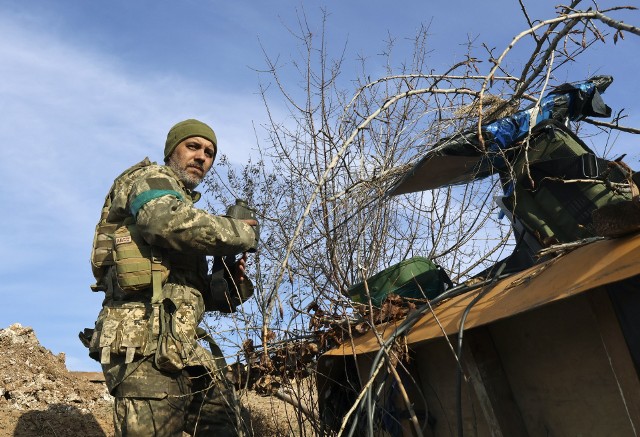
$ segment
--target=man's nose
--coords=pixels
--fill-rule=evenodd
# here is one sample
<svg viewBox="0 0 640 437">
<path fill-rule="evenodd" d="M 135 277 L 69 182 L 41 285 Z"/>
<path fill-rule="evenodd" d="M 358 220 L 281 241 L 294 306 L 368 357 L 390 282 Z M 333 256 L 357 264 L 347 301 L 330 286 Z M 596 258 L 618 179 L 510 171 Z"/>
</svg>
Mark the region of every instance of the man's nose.
<svg viewBox="0 0 640 437">
<path fill-rule="evenodd" d="M 201 149 L 200 149 L 196 151 L 194 158 L 195 160 L 203 162 L 206 160 L 206 156 L 205 152 Z"/>
</svg>

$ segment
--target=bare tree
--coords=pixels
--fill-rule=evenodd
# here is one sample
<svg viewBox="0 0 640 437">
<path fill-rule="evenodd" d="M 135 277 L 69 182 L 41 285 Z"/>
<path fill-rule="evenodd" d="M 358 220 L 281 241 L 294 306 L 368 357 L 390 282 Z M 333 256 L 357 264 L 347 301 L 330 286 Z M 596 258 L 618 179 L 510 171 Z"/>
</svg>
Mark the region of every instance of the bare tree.
<svg viewBox="0 0 640 437">
<path fill-rule="evenodd" d="M 345 321 L 376 323 L 374 317 L 362 317 L 363 310 L 347 298 L 349 287 L 383 268 L 411 256 L 420 255 L 437 261 L 456 282 L 463 281 L 509 254 L 514 244 L 509 223 L 500 221 L 492 198 L 503 191 L 499 181 L 489 178 L 464 185 L 393 197 L 387 195 L 390 189 L 439 139 L 476 128 L 479 134 L 484 123 L 536 103 L 557 83 L 556 77 L 594 44 L 619 43 L 625 35 L 640 35 L 639 28 L 610 17 L 612 13 L 635 9 L 625 5 L 600 10 L 594 2 L 583 7 L 575 0 L 568 6 L 558 7 L 556 17 L 533 22 L 523 4 L 522 11 L 530 25 L 501 52 L 484 45 L 482 55 L 475 54 L 470 43 L 467 56 L 442 73 L 430 72 L 427 63 L 428 26 L 421 28 L 412 40 L 412 58 L 405 64 L 395 65 L 391 62 L 398 43 L 389 37 L 382 54 L 384 75 L 372 81 L 370 59 L 359 59 L 360 77 L 344 77 L 345 48 L 335 56 L 328 50 L 324 30 L 327 14 L 316 33 L 302 12 L 294 32 L 300 43 L 302 58 L 289 60 L 298 80 L 286 81 L 284 67 L 265 50 L 266 65 L 261 91 L 270 122 L 256 130 L 260 158 L 238 169 L 223 159 L 217 166 L 220 177 L 206 180 L 217 210 L 237 196 L 246 199 L 258 211 L 262 226 L 262 242 L 252 266 L 258 286 L 254 305 L 236 325 L 242 330 L 247 360 L 259 361 L 261 390 L 277 392 L 291 378 L 313 375 L 313 361 L 324 345 L 318 346 L 318 329 L 323 326 L 345 326 Z M 529 58 L 518 72 L 506 68 L 505 59 L 525 41 L 534 43 Z M 619 116 L 609 123 L 584 120 L 606 134 L 611 131 L 638 133 L 636 128 L 622 126 Z M 289 386 L 289 401 L 313 408 L 313 396 L 299 392 L 299 386 Z M 284 121 L 272 112 L 274 97 L 284 103 L 289 113 Z M 314 414 L 300 414 L 301 423 Z"/>
</svg>

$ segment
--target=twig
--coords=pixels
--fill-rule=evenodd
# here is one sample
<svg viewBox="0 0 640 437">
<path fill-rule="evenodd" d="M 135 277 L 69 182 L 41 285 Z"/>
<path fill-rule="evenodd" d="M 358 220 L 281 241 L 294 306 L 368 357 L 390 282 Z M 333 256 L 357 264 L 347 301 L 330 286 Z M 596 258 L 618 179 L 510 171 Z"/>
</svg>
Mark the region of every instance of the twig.
<svg viewBox="0 0 640 437">
<path fill-rule="evenodd" d="M 389 369 L 393 375 L 398 385 L 398 388 L 407 408 L 410 415 L 410 420 L 413 426 L 418 437 L 423 437 L 423 433 L 415 413 L 412 402 L 410 400 L 402 382 L 400 376 L 394 366 L 388 365 Z"/>
<path fill-rule="evenodd" d="M 365 395 L 370 387 L 374 382 L 377 375 L 380 371 L 383 365 L 384 365 L 384 361 L 380 361 L 380 362 L 374 372 L 373 377 L 369 379 L 361 391 L 353 404 L 349 410 L 344 417 L 340 428 L 336 436 L 336 437 L 340 437 L 344 431 L 346 427 L 348 420 L 359 405 Z"/>
<path fill-rule="evenodd" d="M 588 119 L 583 119 L 582 121 L 592 125 L 609 128 L 622 131 L 624 132 L 636 134 L 640 134 L 640 129 L 630 127 L 622 126 L 616 123 L 605 122 L 596 120 Z"/>
<path fill-rule="evenodd" d="M 293 406 L 303 412 L 307 417 L 313 421 L 317 421 L 319 420 L 315 413 L 311 412 L 307 406 L 303 404 L 300 400 L 294 398 L 288 394 L 284 393 L 280 391 L 276 391 L 273 396 Z"/>
<path fill-rule="evenodd" d="M 598 236 L 599 237 L 595 237 L 587 238 L 568 243 L 558 244 L 554 245 L 544 248 L 537 252 L 537 256 L 541 257 L 549 254 L 562 252 L 563 253 L 574 249 L 591 243 L 597 241 L 603 240 L 606 238 Z"/>
</svg>

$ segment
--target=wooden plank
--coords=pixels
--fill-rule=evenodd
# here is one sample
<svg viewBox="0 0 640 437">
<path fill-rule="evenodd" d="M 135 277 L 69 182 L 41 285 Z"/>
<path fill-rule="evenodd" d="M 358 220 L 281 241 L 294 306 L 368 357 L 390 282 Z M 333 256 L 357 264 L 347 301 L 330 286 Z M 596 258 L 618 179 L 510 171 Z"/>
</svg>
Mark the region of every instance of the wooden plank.
<svg viewBox="0 0 640 437">
<path fill-rule="evenodd" d="M 421 391 L 427 402 L 429 416 L 434 419 L 429 429 L 436 436 L 457 436 L 457 415 L 456 396 L 457 392 L 456 377 L 457 364 L 453 352 L 444 339 L 438 339 L 415 348 L 415 367 L 422 386 Z M 491 432 L 471 384 L 462 383 L 462 410 L 465 436 L 490 436 Z"/>
<path fill-rule="evenodd" d="M 520 410 L 516 403 L 507 377 L 496 349 L 489 329 L 481 326 L 466 333 L 463 344 L 463 363 L 468 369 L 476 395 L 494 436 L 524 436 L 528 435 Z"/>
<path fill-rule="evenodd" d="M 619 281 L 640 274 L 640 233 L 628 237 L 598 241 L 578 248 L 562 256 L 515 274 L 496 283 L 486 295 L 473 306 L 466 319 L 465 326 L 469 329 L 487 324 L 584 293 L 596 287 Z M 460 320 L 465 309 L 478 292 L 478 290 L 446 300 L 434 308 L 438 323 L 429 311 L 416 323 L 407 336 L 407 344 L 412 345 L 443 336 L 443 329 L 447 335 L 455 335 L 460 325 Z M 370 332 L 328 352 L 324 355 L 347 355 L 372 352 L 379 349 L 378 334 L 387 339 L 401 322 L 397 321 L 391 323 L 377 326 L 378 335 Z"/>
<path fill-rule="evenodd" d="M 516 401 L 530 435 L 609 435 L 619 437 L 636 436 L 635 431 L 632 427 L 600 336 L 598 323 L 590 302 L 589 292 L 496 323 L 489 328 Z"/>
<path fill-rule="evenodd" d="M 490 431 L 492 437 L 501 437 L 510 435 L 503 432 L 499 421 L 496 414 L 496 408 L 499 412 L 500 405 L 489 395 L 489 391 L 485 386 L 485 382 L 474 357 L 468 345 L 468 341 L 466 338 L 463 347 L 463 365 L 467 373 L 469 381 L 472 386 L 481 409 Z"/>
<path fill-rule="evenodd" d="M 636 436 L 640 431 L 640 382 L 630 353 L 607 291 L 601 288 L 589 293 L 590 300 L 597 322 L 603 346 L 616 381 L 633 430 Z"/>
</svg>

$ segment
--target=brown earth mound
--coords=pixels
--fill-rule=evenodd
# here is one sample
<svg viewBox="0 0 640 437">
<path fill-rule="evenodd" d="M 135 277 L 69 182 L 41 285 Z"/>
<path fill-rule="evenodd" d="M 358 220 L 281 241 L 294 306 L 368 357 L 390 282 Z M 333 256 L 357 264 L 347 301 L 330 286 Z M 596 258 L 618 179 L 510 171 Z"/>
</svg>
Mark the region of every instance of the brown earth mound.
<svg viewBox="0 0 640 437">
<path fill-rule="evenodd" d="M 71 372 L 66 369 L 64 354 L 55 355 L 40 344 L 32 328 L 16 323 L 5 329 L 0 329 L 0 437 L 72 436 L 93 437 L 113 436 L 112 411 L 113 399 L 107 392 L 101 373 Z M 261 397 L 252 392 L 240 395 L 242 401 L 251 412 L 256 437 L 313 435 L 307 424 L 301 428 L 298 422 L 300 417 L 291 405 L 270 397 Z"/>
<path fill-rule="evenodd" d="M 85 375 L 73 374 L 66 369 L 64 354 L 54 355 L 48 350 L 40 345 L 33 330 L 16 323 L 5 329 L 0 330 L 0 436 L 20 436 L 25 437 L 50 435 L 55 436 L 113 436 L 112 415 L 112 400 L 100 378 L 92 378 L 91 374 Z"/>
</svg>

